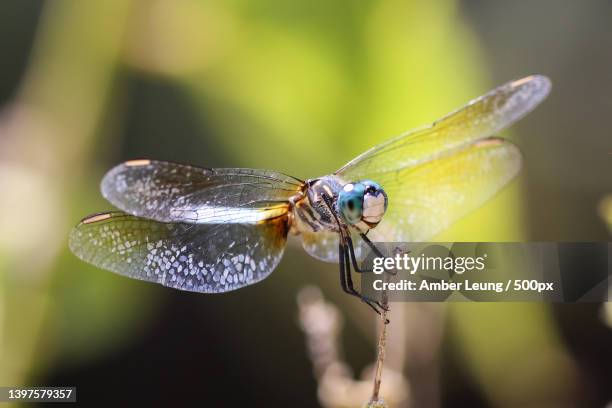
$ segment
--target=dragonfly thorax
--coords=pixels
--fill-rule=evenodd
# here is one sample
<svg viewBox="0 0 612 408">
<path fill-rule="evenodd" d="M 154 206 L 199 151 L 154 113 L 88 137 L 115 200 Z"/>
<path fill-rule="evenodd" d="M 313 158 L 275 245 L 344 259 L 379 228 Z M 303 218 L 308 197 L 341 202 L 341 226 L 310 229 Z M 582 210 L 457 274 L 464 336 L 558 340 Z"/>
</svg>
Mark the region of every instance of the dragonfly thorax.
<svg viewBox="0 0 612 408">
<path fill-rule="evenodd" d="M 298 216 L 309 225 L 307 226 L 314 231 L 323 230 L 329 230 L 338 231 L 338 215 L 335 210 L 338 194 L 342 187 L 342 182 L 337 176 L 327 176 L 321 178 L 307 181 L 306 195 L 307 199 L 303 206 L 299 209 Z"/>
</svg>

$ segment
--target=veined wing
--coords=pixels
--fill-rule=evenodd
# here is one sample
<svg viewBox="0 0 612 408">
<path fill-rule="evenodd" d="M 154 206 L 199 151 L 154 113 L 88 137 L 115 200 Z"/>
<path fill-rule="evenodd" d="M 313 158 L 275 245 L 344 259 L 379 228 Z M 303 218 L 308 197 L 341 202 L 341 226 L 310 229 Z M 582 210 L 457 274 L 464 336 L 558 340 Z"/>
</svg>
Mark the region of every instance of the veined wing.
<svg viewBox="0 0 612 408">
<path fill-rule="evenodd" d="M 279 263 L 285 247 L 287 234 L 287 216 L 282 216 L 255 224 L 228 223 L 214 224 L 162 223 L 129 215 L 122 212 L 112 212 L 93 215 L 85 219 L 70 232 L 69 247 L 81 259 L 99 267 L 133 278 L 157 283 L 181 290 L 208 293 L 228 292 L 255 283 L 267 277 Z"/>
<path fill-rule="evenodd" d="M 507 83 L 472 101 L 467 105 L 424 128 L 415 130 L 374 147 L 354 159 L 335 173 L 349 181 L 355 181 L 368 178 L 377 181 L 378 174 L 398 170 L 428 162 L 462 149 L 480 139 L 492 136 L 521 118 L 532 110 L 548 95 L 551 85 L 548 77 L 535 75 Z"/>
<path fill-rule="evenodd" d="M 164 222 L 211 223 L 253 223 L 280 216 L 286 212 L 287 201 L 302 189 L 303 181 L 274 171 L 250 169 L 212 169 L 153 160 L 132 160 L 116 166 L 107 173 L 102 181 L 101 188 L 103 196 L 121 210 L 133 215 Z"/>
<path fill-rule="evenodd" d="M 339 262 L 339 233 L 330 231 L 319 231 L 315 232 L 301 232 L 302 245 L 305 251 L 311 256 L 324 262 L 337 263 Z M 360 246 L 358 245 L 354 247 L 355 254 L 357 259 L 360 260 L 363 253 Z M 353 231 L 352 236 L 353 242 L 358 243 L 360 242 L 361 238 Z"/>
<path fill-rule="evenodd" d="M 517 147 L 504 139 L 488 138 L 476 142 L 452 155 L 445 156 L 414 166 L 395 171 L 377 174 L 375 180 L 382 185 L 389 198 L 388 209 L 379 225 L 368 233 L 368 237 L 374 241 L 416 242 L 427 241 L 465 215 L 478 207 L 491 197 L 517 174 L 521 165 L 521 155 Z"/>
<path fill-rule="evenodd" d="M 339 255 L 339 241 L 338 232 L 329 231 L 321 230 L 323 231 L 309 232 L 302 232 L 301 235 L 302 245 L 305 251 L 311 256 L 322 261 L 327 262 L 337 263 Z"/>
</svg>

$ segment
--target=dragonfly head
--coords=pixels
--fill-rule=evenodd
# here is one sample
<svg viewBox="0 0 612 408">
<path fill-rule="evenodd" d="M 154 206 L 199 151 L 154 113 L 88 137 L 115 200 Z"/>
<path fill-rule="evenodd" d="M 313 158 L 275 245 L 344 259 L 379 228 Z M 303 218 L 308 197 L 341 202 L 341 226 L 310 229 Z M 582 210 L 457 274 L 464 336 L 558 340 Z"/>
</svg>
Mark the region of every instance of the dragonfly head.
<svg viewBox="0 0 612 408">
<path fill-rule="evenodd" d="M 370 180 L 363 180 L 358 182 L 345 184 L 338 195 L 337 204 L 337 210 L 345 222 L 351 225 L 356 225 L 363 221 L 369 228 L 375 227 L 381 220 L 387 208 L 388 200 L 386 194 L 380 185 Z"/>
</svg>

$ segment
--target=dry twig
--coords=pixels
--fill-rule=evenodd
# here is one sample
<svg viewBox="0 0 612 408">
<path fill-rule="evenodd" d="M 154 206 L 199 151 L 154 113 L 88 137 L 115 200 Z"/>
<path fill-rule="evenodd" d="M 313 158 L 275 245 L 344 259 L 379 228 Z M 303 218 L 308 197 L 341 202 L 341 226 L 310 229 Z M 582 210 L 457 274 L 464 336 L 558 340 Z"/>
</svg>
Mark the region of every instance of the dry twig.
<svg viewBox="0 0 612 408">
<path fill-rule="evenodd" d="M 372 395 L 366 407 L 371 407 L 386 406 L 379 396 L 384 363 L 386 352 L 387 326 L 389 325 L 388 315 L 389 308 L 388 303 L 388 296 L 386 290 L 382 292 L 382 299 L 383 311 L 381 315 L 381 322 L 382 326 L 379 335 L 377 349 L 377 357 L 374 381 Z M 383 276 L 386 282 L 387 280 L 387 274 L 384 274 Z"/>
</svg>

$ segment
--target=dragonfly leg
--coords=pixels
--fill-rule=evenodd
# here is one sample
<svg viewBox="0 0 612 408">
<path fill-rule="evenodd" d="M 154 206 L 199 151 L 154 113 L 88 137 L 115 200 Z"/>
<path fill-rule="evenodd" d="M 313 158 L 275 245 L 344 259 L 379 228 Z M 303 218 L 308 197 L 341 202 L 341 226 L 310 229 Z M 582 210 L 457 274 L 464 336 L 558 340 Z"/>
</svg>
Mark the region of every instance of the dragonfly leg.
<svg viewBox="0 0 612 408">
<path fill-rule="evenodd" d="M 361 237 L 368 245 L 378 257 L 384 257 L 380 251 L 372 241 L 367 237 L 367 233 L 365 234 L 361 233 L 360 235 Z M 390 271 L 386 271 L 391 275 L 396 275 L 397 271 L 392 272 Z M 354 253 L 354 248 L 351 248 L 351 254 L 354 259 Z M 369 272 L 369 269 L 368 271 L 365 272 Z M 356 260 L 353 261 L 356 262 Z"/>
<path fill-rule="evenodd" d="M 379 314 L 381 314 L 381 310 L 388 311 L 388 307 L 383 306 L 379 301 L 370 298 L 364 295 L 355 289 L 352 278 L 351 269 L 350 263 L 349 252 L 346 246 L 341 250 L 344 254 L 344 261 L 345 281 L 347 288 L 352 295 L 358 297 L 365 303 L 369 306 Z"/>
<path fill-rule="evenodd" d="M 359 273 L 369 273 L 374 272 L 370 269 L 360 269 L 357 262 L 351 237 L 348 237 L 346 247 L 348 248 L 344 251 L 347 252 L 350 257 L 354 270 Z M 383 306 L 380 302 L 366 297 L 362 295 L 363 298 L 365 298 L 374 303 L 380 308 L 388 311 L 388 307 Z M 349 272 L 350 275 L 350 269 Z M 348 264 L 348 259 L 347 262 Z"/>
<path fill-rule="evenodd" d="M 373 251 L 376 255 L 380 257 L 384 257 L 380 251 L 372 241 L 368 238 L 366 234 L 362 233 L 360 233 L 360 235 L 363 240 Z"/>
<path fill-rule="evenodd" d="M 355 289 L 353 283 L 351 275 L 348 254 L 344 245 L 340 242 L 339 249 L 339 258 L 340 276 L 340 280 L 341 286 L 344 292 L 353 296 L 357 297 L 365 303 L 371 308 L 380 316 L 381 312 L 377 306 L 380 307 L 379 303 L 368 298 L 364 296 Z"/>
<path fill-rule="evenodd" d="M 356 258 L 352 239 L 349 237 L 347 237 L 347 246 L 350 256 L 352 265 L 355 272 L 360 273 L 366 273 L 373 272 L 373 270 L 371 269 L 361 269 L 358 264 Z"/>
<path fill-rule="evenodd" d="M 346 282 L 346 278 L 345 263 L 343 262 L 344 254 L 344 248 L 342 244 L 340 242 L 339 247 L 339 257 L 340 279 L 340 283 L 343 290 L 345 292 L 352 295 L 354 294 L 349 290 Z"/>
</svg>

